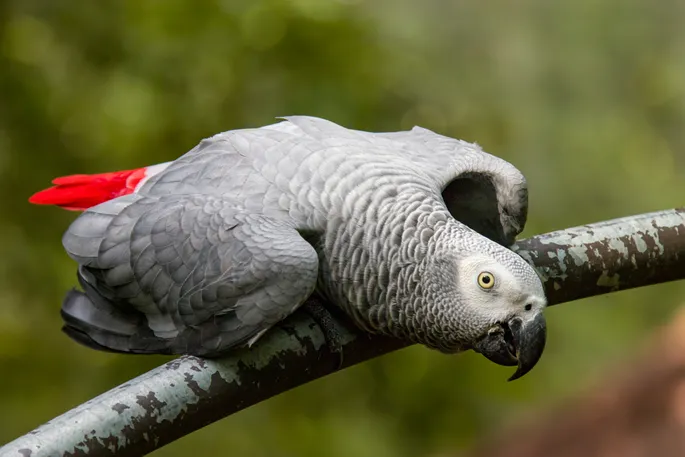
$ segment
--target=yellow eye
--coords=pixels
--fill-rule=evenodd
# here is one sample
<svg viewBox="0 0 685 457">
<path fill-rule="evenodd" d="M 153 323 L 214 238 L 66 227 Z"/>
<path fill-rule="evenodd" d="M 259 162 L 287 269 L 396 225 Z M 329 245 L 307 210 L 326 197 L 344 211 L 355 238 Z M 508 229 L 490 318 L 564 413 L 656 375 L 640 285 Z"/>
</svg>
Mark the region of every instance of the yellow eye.
<svg viewBox="0 0 685 457">
<path fill-rule="evenodd" d="M 479 274 L 478 279 L 478 283 L 481 288 L 486 289 L 490 289 L 494 286 L 495 282 L 494 276 L 491 273 L 487 272 L 483 272 Z"/>
</svg>

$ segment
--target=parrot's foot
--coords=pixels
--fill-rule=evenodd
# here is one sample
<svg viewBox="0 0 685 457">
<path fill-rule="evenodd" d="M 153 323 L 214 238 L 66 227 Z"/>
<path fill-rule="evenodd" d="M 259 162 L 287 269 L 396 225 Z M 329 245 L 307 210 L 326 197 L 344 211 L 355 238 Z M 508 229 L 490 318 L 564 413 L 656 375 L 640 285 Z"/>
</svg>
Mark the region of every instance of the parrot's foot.
<svg viewBox="0 0 685 457">
<path fill-rule="evenodd" d="M 336 326 L 335 320 L 332 314 L 323 304 L 318 298 L 310 297 L 305 303 L 302 308 L 316 323 L 321 329 L 329 351 L 337 357 L 337 369 L 342 368 L 343 358 L 343 354 L 342 337 Z"/>
</svg>

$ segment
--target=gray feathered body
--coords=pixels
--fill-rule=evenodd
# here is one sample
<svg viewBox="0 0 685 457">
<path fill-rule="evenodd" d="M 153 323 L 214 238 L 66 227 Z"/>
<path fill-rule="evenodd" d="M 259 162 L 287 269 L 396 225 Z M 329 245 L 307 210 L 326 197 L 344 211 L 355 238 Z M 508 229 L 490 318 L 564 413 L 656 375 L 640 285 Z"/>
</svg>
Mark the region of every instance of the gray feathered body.
<svg viewBox="0 0 685 457">
<path fill-rule="evenodd" d="M 440 309 L 442 294 L 459 294 L 459 289 L 445 290 L 445 281 L 425 273 L 443 259 L 440 252 L 487 252 L 525 270 L 505 247 L 524 226 L 527 205 L 525 179 L 514 167 L 471 144 L 418 128 L 408 132 L 372 133 L 350 130 L 317 118 L 291 117 L 287 121 L 266 127 L 225 132 L 205 140 L 149 180 L 138 192 L 99 205 L 82 214 L 65 234 L 63 242 L 69 254 L 81 264 L 79 274 L 85 293 L 64 302 L 63 315 L 78 337 L 95 346 L 129 352 L 216 354 L 236 345 L 251 342 L 296 309 L 315 289 L 342 308 L 360 327 L 368 331 L 389 334 L 450 352 L 461 335 L 449 335 L 483 322 L 454 324 L 461 314 Z M 441 273 L 458 276 L 448 262 Z"/>
</svg>

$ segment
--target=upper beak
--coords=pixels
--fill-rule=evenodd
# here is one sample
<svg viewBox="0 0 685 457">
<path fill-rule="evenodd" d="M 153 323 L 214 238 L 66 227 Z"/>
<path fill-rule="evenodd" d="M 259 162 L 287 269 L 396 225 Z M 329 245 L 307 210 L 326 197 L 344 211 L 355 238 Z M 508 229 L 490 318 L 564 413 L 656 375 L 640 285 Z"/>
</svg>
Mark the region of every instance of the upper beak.
<svg viewBox="0 0 685 457">
<path fill-rule="evenodd" d="M 509 366 L 518 365 L 517 370 L 508 380 L 511 381 L 520 378 L 529 372 L 538 362 L 544 350 L 546 339 L 546 323 L 543 314 L 540 312 L 527 319 L 515 317 L 503 324 L 498 324 L 490 328 L 485 336 L 478 340 L 474 346 L 474 350 L 497 364 Z"/>
</svg>

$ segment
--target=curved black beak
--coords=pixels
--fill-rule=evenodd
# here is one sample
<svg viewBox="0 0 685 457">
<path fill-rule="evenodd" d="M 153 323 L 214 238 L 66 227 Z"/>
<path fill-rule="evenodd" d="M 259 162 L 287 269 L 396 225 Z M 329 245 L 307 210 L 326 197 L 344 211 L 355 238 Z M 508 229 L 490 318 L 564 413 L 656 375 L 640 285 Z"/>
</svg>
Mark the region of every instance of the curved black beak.
<svg viewBox="0 0 685 457">
<path fill-rule="evenodd" d="M 518 365 L 517 370 L 508 380 L 512 381 L 525 375 L 537 364 L 544 350 L 546 342 L 546 322 L 541 311 L 525 320 L 520 317 L 514 317 L 505 323 L 496 325 L 490 328 L 485 336 L 478 340 L 473 349 L 495 363 L 506 366 Z"/>
</svg>

